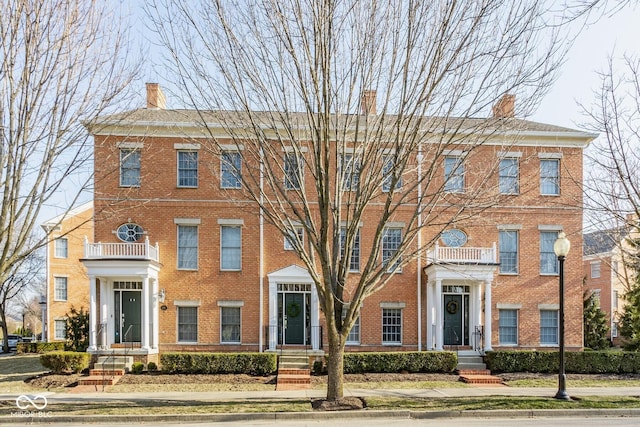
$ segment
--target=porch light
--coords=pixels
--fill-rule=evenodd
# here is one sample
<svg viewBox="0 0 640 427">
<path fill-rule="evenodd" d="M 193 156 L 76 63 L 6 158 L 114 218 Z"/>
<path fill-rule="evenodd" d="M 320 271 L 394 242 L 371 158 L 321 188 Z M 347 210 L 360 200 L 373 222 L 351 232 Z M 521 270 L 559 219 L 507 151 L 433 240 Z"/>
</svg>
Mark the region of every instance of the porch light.
<svg viewBox="0 0 640 427">
<path fill-rule="evenodd" d="M 555 255 L 559 258 L 560 257 L 566 257 L 570 249 L 570 241 L 566 237 L 565 232 L 560 232 L 556 241 L 555 242 L 553 247 Z"/>
</svg>

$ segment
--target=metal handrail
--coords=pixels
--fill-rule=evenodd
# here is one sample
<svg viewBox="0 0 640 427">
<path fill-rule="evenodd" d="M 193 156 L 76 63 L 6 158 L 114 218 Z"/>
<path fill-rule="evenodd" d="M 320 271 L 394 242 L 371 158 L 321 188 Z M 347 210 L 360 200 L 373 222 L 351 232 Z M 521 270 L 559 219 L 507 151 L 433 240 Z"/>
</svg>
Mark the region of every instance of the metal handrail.
<svg viewBox="0 0 640 427">
<path fill-rule="evenodd" d="M 126 363 L 128 352 L 128 345 L 127 337 L 130 333 L 134 325 L 132 324 L 130 325 L 129 325 L 127 329 L 123 335 L 124 351 L 125 363 Z M 131 343 L 131 349 L 133 349 L 133 343 Z"/>
<path fill-rule="evenodd" d="M 474 338 L 473 347 L 474 351 L 476 351 L 483 355 L 484 351 L 484 345 L 483 341 L 484 333 L 484 326 L 482 325 L 478 325 L 480 326 L 475 326 L 473 334 Z"/>
</svg>

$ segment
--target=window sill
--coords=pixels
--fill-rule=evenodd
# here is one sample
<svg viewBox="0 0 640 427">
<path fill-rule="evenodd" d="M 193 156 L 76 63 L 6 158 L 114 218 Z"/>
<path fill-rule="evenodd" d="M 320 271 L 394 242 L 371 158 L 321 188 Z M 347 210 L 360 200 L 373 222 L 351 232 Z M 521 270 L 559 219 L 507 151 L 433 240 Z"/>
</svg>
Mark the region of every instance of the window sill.
<svg viewBox="0 0 640 427">
<path fill-rule="evenodd" d="M 402 346 L 402 343 L 400 342 L 383 342 L 382 345 L 385 346 Z"/>
<path fill-rule="evenodd" d="M 242 344 L 241 341 L 237 341 L 239 342 L 220 342 L 221 345 L 240 345 Z"/>
<path fill-rule="evenodd" d="M 179 271 L 187 271 L 194 272 L 198 271 L 198 268 L 183 268 L 177 267 L 176 269 Z"/>
<path fill-rule="evenodd" d="M 197 186 L 176 186 L 176 189 L 196 189 L 200 187 Z"/>
<path fill-rule="evenodd" d="M 519 273 L 517 272 L 512 273 L 506 272 L 499 272 L 499 275 L 502 276 L 519 276 Z"/>
<path fill-rule="evenodd" d="M 550 343 L 542 343 L 541 342 L 540 347 L 550 348 L 554 348 L 559 346 L 559 344 L 557 343 L 554 344 Z"/>
<path fill-rule="evenodd" d="M 55 299 L 55 297 L 53 301 L 56 302 L 66 302 L 69 300 L 67 299 Z"/>
<path fill-rule="evenodd" d="M 561 195 L 559 194 L 545 194 L 541 193 L 540 196 L 547 196 L 554 197 L 558 197 Z"/>
<path fill-rule="evenodd" d="M 119 187 L 122 188 L 139 188 L 142 186 L 140 185 L 124 185 L 120 184 Z"/>
<path fill-rule="evenodd" d="M 539 273 L 540 276 L 551 277 L 559 277 L 559 273 Z"/>
<path fill-rule="evenodd" d="M 221 272 L 240 272 L 243 270 L 241 269 L 220 269 Z"/>
<path fill-rule="evenodd" d="M 196 341 L 179 341 L 175 344 L 180 345 L 191 345 L 198 344 L 198 342 Z"/>
</svg>

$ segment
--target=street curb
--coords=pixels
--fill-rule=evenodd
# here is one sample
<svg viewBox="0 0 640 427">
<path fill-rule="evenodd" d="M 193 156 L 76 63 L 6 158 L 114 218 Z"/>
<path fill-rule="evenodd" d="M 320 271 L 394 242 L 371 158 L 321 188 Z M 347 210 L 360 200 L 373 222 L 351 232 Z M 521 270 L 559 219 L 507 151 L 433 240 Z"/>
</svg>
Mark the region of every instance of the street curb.
<svg viewBox="0 0 640 427">
<path fill-rule="evenodd" d="M 67 416 L 49 415 L 45 412 L 34 416 L 0 416 L 0 424 L 30 423 L 35 424 L 104 423 L 110 424 L 123 423 L 157 423 L 162 422 L 185 423 L 209 423 L 247 421 L 273 421 L 349 419 L 383 418 L 406 419 L 474 418 L 525 418 L 548 417 L 573 417 L 577 416 L 588 417 L 604 416 L 617 417 L 640 417 L 640 408 L 631 408 L 627 409 L 570 409 L 550 410 L 546 409 L 534 410 L 480 410 L 458 411 L 420 411 L 400 410 L 380 411 L 358 410 L 351 411 L 301 412 L 249 413 L 150 415 L 83 415 Z"/>
</svg>

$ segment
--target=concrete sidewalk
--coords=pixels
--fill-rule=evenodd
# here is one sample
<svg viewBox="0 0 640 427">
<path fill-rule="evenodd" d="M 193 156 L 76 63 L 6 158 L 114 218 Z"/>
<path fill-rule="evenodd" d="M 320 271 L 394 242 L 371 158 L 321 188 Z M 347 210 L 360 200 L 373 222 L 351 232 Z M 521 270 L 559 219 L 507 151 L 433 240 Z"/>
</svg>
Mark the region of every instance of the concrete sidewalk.
<svg viewBox="0 0 640 427">
<path fill-rule="evenodd" d="M 542 417 L 551 415 L 555 417 L 570 416 L 613 416 L 640 417 L 640 409 L 633 409 L 501 410 L 466 411 L 413 411 L 409 410 L 375 411 L 368 410 L 356 411 L 286 413 L 241 413 L 219 414 L 163 415 L 85 415 L 87 416 L 53 414 L 47 417 L 35 416 L 28 417 L 0 416 L 0 425 L 29 422 L 65 424 L 72 423 L 132 423 L 195 422 L 210 423 L 228 421 L 314 420 L 344 418 L 392 418 L 399 419 L 474 417 Z M 324 389 L 312 390 L 268 391 L 179 392 L 111 393 L 107 392 L 67 393 L 43 392 L 37 395 L 46 397 L 48 403 L 76 403 L 81 404 L 121 401 L 170 401 L 213 402 L 235 401 L 250 402 L 323 398 L 327 393 Z M 500 386 L 478 386 L 461 388 L 402 389 L 358 389 L 345 387 L 345 396 L 372 397 L 370 396 L 431 398 L 501 396 L 527 396 L 552 398 L 558 389 L 552 388 L 528 388 Z M 577 398 L 587 396 L 640 396 L 640 387 L 567 388 L 569 395 Z M 7 405 L 14 405 L 20 393 L 0 394 L 0 401 Z"/>
</svg>

